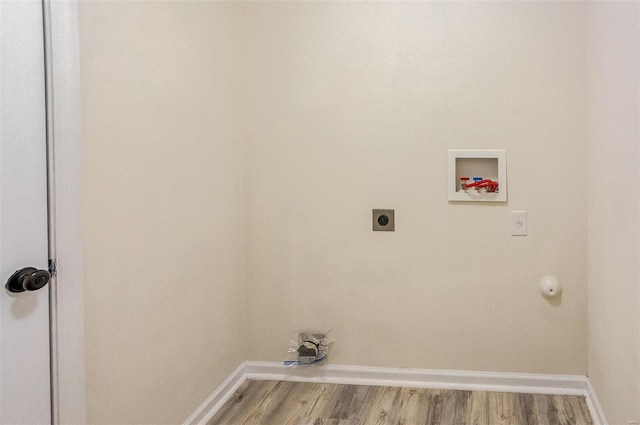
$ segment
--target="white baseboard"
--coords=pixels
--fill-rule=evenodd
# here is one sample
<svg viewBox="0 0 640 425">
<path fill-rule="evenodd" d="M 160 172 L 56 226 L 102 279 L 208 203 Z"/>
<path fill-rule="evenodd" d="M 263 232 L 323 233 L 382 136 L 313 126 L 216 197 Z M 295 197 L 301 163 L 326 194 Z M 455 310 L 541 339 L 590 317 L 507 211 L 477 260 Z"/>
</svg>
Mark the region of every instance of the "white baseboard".
<svg viewBox="0 0 640 425">
<path fill-rule="evenodd" d="M 182 425 L 187 425 L 206 424 L 215 414 L 232 396 L 235 392 L 242 384 L 246 379 L 246 362 L 243 362 L 200 406 Z"/>
<path fill-rule="evenodd" d="M 589 380 L 587 380 L 587 389 L 586 402 L 589 409 L 590 414 L 592 418 L 594 425 L 608 425 L 604 413 L 597 397 L 596 393 Z"/>
<path fill-rule="evenodd" d="M 392 386 L 482 391 L 521 392 L 540 394 L 584 395 L 586 390 L 585 376 L 570 376 L 500 373 L 455 371 L 352 366 L 328 365 L 306 366 L 285 366 L 280 363 L 254 362 L 248 361 L 246 365 L 246 379 L 259 380 L 273 380 L 383 386 Z"/>
<path fill-rule="evenodd" d="M 234 373 L 185 423 L 185 425 L 205 424 L 233 394 L 245 379 L 254 380 L 270 380 L 359 385 L 449 389 L 458 390 L 481 391 L 518 392 L 522 393 L 585 396 L 588 407 L 593 420 L 593 425 L 607 425 L 606 421 L 592 387 L 586 376 L 480 372 L 434 370 L 332 365 L 286 366 L 281 363 L 245 361 Z"/>
</svg>

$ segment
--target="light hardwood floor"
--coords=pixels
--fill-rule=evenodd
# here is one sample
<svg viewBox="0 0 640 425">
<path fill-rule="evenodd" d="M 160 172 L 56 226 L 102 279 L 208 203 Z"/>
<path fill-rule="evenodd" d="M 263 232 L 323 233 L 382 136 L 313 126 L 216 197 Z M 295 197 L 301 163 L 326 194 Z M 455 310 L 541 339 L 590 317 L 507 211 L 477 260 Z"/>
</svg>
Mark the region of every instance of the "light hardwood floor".
<svg viewBox="0 0 640 425">
<path fill-rule="evenodd" d="M 211 420 L 207 425 L 242 425 L 246 424 L 267 425 L 367 425 L 371 424 L 416 425 L 565 425 L 571 424 L 584 425 L 592 423 L 584 397 L 509 393 L 384 387 L 247 380 Z"/>
</svg>

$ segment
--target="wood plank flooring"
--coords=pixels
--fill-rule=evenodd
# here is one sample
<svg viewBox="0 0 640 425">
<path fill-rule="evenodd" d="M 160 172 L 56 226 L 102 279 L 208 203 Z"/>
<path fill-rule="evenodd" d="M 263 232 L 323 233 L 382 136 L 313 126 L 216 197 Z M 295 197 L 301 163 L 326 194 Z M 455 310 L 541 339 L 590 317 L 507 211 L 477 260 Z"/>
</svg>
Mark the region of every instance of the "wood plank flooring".
<svg viewBox="0 0 640 425">
<path fill-rule="evenodd" d="M 269 381 L 253 381 L 247 380 L 207 424 L 212 425 L 392 425 L 587 425 L 592 423 L 584 397 L 510 393 L 365 386 Z"/>
</svg>

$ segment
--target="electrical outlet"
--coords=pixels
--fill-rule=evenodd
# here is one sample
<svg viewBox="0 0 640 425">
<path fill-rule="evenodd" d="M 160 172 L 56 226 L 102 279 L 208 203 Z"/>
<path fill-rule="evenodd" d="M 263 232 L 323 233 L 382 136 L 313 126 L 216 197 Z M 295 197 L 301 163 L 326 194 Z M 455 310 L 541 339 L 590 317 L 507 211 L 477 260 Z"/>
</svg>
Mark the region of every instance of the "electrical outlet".
<svg viewBox="0 0 640 425">
<path fill-rule="evenodd" d="M 394 209 L 372 209 L 372 231 L 395 231 L 395 226 Z"/>
<path fill-rule="evenodd" d="M 510 211 L 510 220 L 511 236 L 527 236 L 527 211 Z"/>
</svg>

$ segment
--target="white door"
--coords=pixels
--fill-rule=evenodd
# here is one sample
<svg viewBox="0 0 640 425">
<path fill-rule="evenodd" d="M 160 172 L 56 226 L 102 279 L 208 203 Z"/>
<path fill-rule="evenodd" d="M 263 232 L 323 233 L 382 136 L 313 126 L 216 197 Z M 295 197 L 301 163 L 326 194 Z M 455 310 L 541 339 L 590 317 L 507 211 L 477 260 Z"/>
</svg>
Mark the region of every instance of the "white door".
<svg viewBox="0 0 640 425">
<path fill-rule="evenodd" d="M 0 280 L 0 410 L 0 424 L 50 424 L 49 300 L 48 285 L 36 291 L 12 292 L 5 288 L 5 284 L 15 271 L 30 266 L 39 269 L 48 269 L 46 166 L 46 126 L 42 5 L 40 1 L 12 1 L 0 0 Z"/>
</svg>

